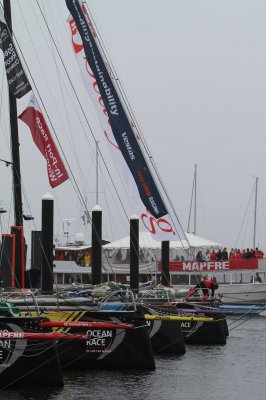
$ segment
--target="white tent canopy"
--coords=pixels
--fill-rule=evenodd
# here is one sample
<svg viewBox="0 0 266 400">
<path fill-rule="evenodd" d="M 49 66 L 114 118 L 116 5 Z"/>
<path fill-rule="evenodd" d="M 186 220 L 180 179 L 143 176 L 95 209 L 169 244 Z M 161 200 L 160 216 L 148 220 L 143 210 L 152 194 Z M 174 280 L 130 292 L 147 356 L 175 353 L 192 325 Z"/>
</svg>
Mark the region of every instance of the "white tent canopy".
<svg viewBox="0 0 266 400">
<path fill-rule="evenodd" d="M 191 248 L 209 248 L 216 249 L 224 247 L 220 244 L 201 237 L 195 235 L 190 233 L 186 233 L 187 239 L 189 243 Z M 154 240 L 149 232 L 139 232 L 139 247 L 145 249 L 145 248 L 150 249 L 161 249 L 161 242 Z M 103 246 L 104 249 L 128 249 L 130 246 L 130 236 L 128 236 L 117 240 Z M 187 249 L 188 247 L 186 241 L 170 241 L 170 248 L 175 249 Z"/>
</svg>

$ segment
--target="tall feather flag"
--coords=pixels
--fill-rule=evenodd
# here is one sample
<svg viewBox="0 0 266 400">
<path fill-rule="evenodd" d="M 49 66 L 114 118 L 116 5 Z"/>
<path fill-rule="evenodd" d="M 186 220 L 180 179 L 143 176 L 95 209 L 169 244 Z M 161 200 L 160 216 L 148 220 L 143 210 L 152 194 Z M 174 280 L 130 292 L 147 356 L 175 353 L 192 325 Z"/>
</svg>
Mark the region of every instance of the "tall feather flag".
<svg viewBox="0 0 266 400">
<path fill-rule="evenodd" d="M 76 59 L 80 68 L 82 79 L 98 114 L 99 120 L 110 151 L 123 177 L 135 208 L 134 212 L 138 214 L 143 228 L 151 233 L 152 237 L 157 240 L 183 240 L 187 246 L 187 238 L 178 219 L 174 213 L 169 214 L 152 175 L 150 168 L 139 145 L 139 139 L 134 131 L 115 86 L 115 82 L 104 56 L 98 46 L 97 34 L 94 29 L 84 6 L 79 0 L 65 0 L 71 15 L 68 21 L 71 32 L 72 44 Z"/>
<path fill-rule="evenodd" d="M 52 188 L 56 187 L 64 182 L 69 179 L 68 173 L 57 149 L 43 115 L 38 104 L 37 100 L 33 93 L 30 98 L 29 103 L 27 107 L 18 117 L 20 119 L 30 128 L 33 139 L 36 145 L 42 154 L 45 158 L 47 162 L 47 170 L 49 182 Z"/>
<path fill-rule="evenodd" d="M 3 51 L 5 67 L 6 71 L 7 79 L 11 93 L 18 99 L 23 97 L 27 93 L 31 90 L 31 86 L 24 71 L 20 60 L 14 44 L 7 24 L 2 10 L 0 9 L 0 47 Z"/>
</svg>

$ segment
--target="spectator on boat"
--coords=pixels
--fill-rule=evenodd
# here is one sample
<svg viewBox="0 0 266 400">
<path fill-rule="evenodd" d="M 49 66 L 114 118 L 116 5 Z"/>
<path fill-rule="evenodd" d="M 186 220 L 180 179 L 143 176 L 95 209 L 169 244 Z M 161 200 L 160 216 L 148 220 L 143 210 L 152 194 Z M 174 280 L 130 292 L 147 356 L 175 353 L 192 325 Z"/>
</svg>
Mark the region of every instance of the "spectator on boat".
<svg viewBox="0 0 266 400">
<path fill-rule="evenodd" d="M 235 259 L 242 259 L 243 257 L 243 255 L 241 251 L 239 250 L 241 249 L 237 249 L 235 255 Z"/>
<path fill-rule="evenodd" d="M 144 254 L 143 249 L 140 249 L 139 256 L 139 261 L 142 263 L 144 263 L 145 259 L 144 261 Z"/>
<path fill-rule="evenodd" d="M 174 261 L 180 261 L 180 258 L 178 254 L 177 254 Z"/>
<path fill-rule="evenodd" d="M 247 259 L 251 258 L 251 254 L 249 248 L 247 248 L 245 253 L 245 257 L 243 257 Z"/>
<path fill-rule="evenodd" d="M 126 254 L 124 261 L 124 263 L 129 264 L 130 260 L 130 251 L 128 248 Z"/>
<path fill-rule="evenodd" d="M 78 265 L 84 265 L 84 255 L 80 250 L 77 255 L 76 262 Z"/>
<path fill-rule="evenodd" d="M 87 252 L 84 257 L 84 264 L 86 267 L 90 266 L 91 262 L 91 257 Z"/>
<path fill-rule="evenodd" d="M 210 259 L 210 251 L 211 250 L 207 249 L 205 255 L 205 261 L 209 261 Z"/>
<path fill-rule="evenodd" d="M 216 254 L 216 260 L 219 261 L 222 259 L 222 254 L 221 249 L 219 249 Z"/>
<path fill-rule="evenodd" d="M 231 250 L 229 254 L 229 259 L 231 259 L 235 258 L 235 249 L 231 248 Z"/>
<path fill-rule="evenodd" d="M 257 259 L 263 259 L 264 255 L 263 251 L 262 251 L 257 248 L 255 250 L 255 254 Z"/>
<path fill-rule="evenodd" d="M 223 250 L 221 253 L 221 260 L 228 260 L 228 254 L 227 249 L 225 246 Z"/>
<path fill-rule="evenodd" d="M 210 255 L 210 261 L 216 261 L 216 253 L 213 249 Z"/>
<path fill-rule="evenodd" d="M 116 259 L 117 263 L 121 263 L 122 255 L 121 249 L 119 249 L 116 255 Z"/>
<path fill-rule="evenodd" d="M 196 256 L 196 260 L 199 262 L 205 261 L 204 260 L 201 250 L 200 252 L 199 250 Z"/>
<path fill-rule="evenodd" d="M 254 249 L 251 248 L 250 251 L 250 258 L 256 258 L 256 254 Z"/>
</svg>

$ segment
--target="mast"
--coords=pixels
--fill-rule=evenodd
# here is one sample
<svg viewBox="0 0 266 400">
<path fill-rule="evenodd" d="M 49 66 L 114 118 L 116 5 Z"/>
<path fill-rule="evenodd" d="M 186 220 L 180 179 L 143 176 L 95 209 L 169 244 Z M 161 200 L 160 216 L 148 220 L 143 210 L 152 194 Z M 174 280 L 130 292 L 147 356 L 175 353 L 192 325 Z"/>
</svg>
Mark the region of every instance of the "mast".
<svg viewBox="0 0 266 400">
<path fill-rule="evenodd" d="M 98 172 L 99 156 L 99 149 L 98 144 L 99 146 L 99 141 L 96 141 L 96 205 L 100 204 L 98 202 L 99 199 L 98 198 L 99 193 L 98 186 Z"/>
<path fill-rule="evenodd" d="M 197 164 L 195 164 L 194 179 L 194 186 L 195 190 L 194 195 L 194 233 L 196 236 L 196 228 L 197 214 L 196 216 L 197 210 L 197 206 L 196 208 L 197 202 Z"/>
<path fill-rule="evenodd" d="M 255 200 L 254 217 L 254 225 L 253 242 L 253 249 L 255 249 L 256 245 L 256 227 L 257 211 L 257 200 L 258 184 L 258 179 L 260 178 L 256 178 L 255 189 Z"/>
<path fill-rule="evenodd" d="M 193 196 L 194 198 L 194 234 L 196 234 L 196 219 L 197 221 L 196 213 L 196 209 L 197 197 L 196 193 L 197 175 L 197 164 L 195 164 L 194 175 L 193 182 L 191 199 L 189 213 L 188 223 L 187 232 L 189 232 L 191 215 L 192 210 Z"/>
<path fill-rule="evenodd" d="M 17 108 L 16 99 L 9 87 L 9 102 L 10 118 L 11 140 L 11 145 L 13 177 L 14 204 L 14 218 L 16 226 L 23 226 L 22 200 L 21 184 L 20 163 L 19 142 L 18 133 L 17 112 Z M 12 26 L 11 11 L 10 0 L 3 0 L 3 3 L 5 18 L 11 34 L 12 34 Z"/>
</svg>

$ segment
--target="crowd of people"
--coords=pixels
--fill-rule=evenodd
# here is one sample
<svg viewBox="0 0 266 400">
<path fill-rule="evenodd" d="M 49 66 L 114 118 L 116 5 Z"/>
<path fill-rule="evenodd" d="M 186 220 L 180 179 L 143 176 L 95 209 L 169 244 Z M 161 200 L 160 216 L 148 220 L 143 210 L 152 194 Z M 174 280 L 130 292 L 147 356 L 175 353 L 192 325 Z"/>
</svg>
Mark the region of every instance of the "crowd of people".
<svg viewBox="0 0 266 400">
<path fill-rule="evenodd" d="M 54 256 L 54 260 L 67 261 L 75 261 L 77 265 L 82 266 L 91 266 L 91 257 L 88 251 L 84 252 L 80 251 L 76 252 L 77 251 L 57 251 L 55 255 Z"/>
<path fill-rule="evenodd" d="M 205 254 L 202 253 L 202 251 L 199 251 L 196 256 L 197 261 L 220 261 L 232 259 L 248 259 L 253 258 L 260 259 L 264 258 L 264 254 L 263 251 L 258 248 L 254 249 L 249 249 L 249 248 L 241 250 L 240 249 L 232 248 L 229 254 L 226 247 L 223 248 L 216 251 L 215 250 L 209 251 L 211 250 L 207 250 Z"/>
</svg>

